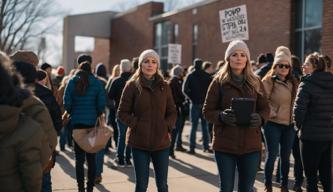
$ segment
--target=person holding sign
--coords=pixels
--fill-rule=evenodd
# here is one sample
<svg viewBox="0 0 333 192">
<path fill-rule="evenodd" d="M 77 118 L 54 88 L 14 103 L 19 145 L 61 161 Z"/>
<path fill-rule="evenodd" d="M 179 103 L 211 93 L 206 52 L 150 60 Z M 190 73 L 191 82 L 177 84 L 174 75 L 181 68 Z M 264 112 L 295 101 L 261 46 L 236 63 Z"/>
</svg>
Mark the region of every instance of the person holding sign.
<svg viewBox="0 0 333 192">
<path fill-rule="evenodd" d="M 264 88 L 259 78 L 254 75 L 251 68 L 250 59 L 250 53 L 246 44 L 240 40 L 231 41 L 225 53 L 225 59 L 226 63 L 219 72 L 211 83 L 208 90 L 203 109 L 204 117 L 214 125 L 213 130 L 213 147 L 220 178 L 220 192 L 233 192 L 236 166 L 238 169 L 239 174 L 238 183 L 238 191 L 243 192 L 252 192 L 258 165 L 260 159 L 261 143 L 261 139 L 260 128 L 269 115 L 269 107 Z M 248 123 L 243 119 L 237 119 L 239 113 L 243 112 L 236 110 L 241 102 L 246 102 L 246 108 L 251 107 L 253 101 L 252 111 L 243 113 L 243 116 L 248 116 Z M 230 109 L 232 105 L 235 109 Z"/>
</svg>

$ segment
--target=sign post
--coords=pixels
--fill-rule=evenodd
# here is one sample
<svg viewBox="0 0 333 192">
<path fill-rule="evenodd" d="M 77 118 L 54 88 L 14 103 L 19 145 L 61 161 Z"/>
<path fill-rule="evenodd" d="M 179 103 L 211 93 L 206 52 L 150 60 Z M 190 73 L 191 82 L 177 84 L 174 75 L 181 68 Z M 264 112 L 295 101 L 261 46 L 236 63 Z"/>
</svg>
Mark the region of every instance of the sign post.
<svg viewBox="0 0 333 192">
<path fill-rule="evenodd" d="M 242 5 L 240 6 L 234 7 L 227 9 L 221 10 L 219 11 L 222 40 L 223 43 L 229 42 L 236 39 L 247 40 L 249 39 L 248 24 L 246 5 Z"/>
</svg>

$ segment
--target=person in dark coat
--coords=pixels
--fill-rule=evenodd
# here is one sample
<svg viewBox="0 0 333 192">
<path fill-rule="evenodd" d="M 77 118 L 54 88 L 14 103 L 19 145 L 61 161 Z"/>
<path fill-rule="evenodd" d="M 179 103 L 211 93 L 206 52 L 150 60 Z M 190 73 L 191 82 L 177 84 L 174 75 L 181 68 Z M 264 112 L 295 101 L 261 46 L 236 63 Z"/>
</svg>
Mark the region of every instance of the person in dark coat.
<svg viewBox="0 0 333 192">
<path fill-rule="evenodd" d="M 176 158 L 174 153 L 175 147 L 176 142 L 177 142 L 176 149 L 178 151 L 185 151 L 187 150 L 183 148 L 182 143 L 182 133 L 185 122 L 185 116 L 184 109 L 185 97 L 182 91 L 183 78 L 184 70 L 181 66 L 177 65 L 171 69 L 171 78 L 168 82 L 169 86 L 171 87 L 173 98 L 175 102 L 177 110 L 177 119 L 175 129 L 173 129 L 171 136 L 171 140 L 170 155 L 172 158 Z"/>
<path fill-rule="evenodd" d="M 267 53 L 266 56 L 266 64 L 262 66 L 262 67 L 255 71 L 255 74 L 259 76 L 261 80 L 264 77 L 271 68 L 273 64 L 274 58 L 273 54 L 271 53 Z"/>
<path fill-rule="evenodd" d="M 132 62 L 127 59 L 122 59 L 120 63 L 120 76 L 116 78 L 112 81 L 110 89 L 108 93 L 108 96 L 110 100 L 114 100 L 115 102 L 115 106 L 116 110 L 118 109 L 121 97 L 121 95 L 126 83 L 131 76 L 132 66 Z M 124 124 L 117 118 L 116 120 L 117 124 L 116 130 L 118 127 L 118 138 L 117 155 L 117 159 L 115 160 L 115 164 L 121 167 L 125 165 L 125 159 L 126 161 L 127 166 L 132 166 L 131 159 L 131 149 L 129 146 L 125 145 L 125 140 L 127 128 L 128 127 Z M 124 155 L 125 152 L 125 157 Z"/>
<path fill-rule="evenodd" d="M 209 135 L 206 121 L 203 117 L 202 113 L 202 109 L 205 98 L 209 85 L 212 80 L 211 76 L 209 74 L 202 70 L 202 66 L 203 62 L 202 60 L 197 58 L 193 61 L 194 67 L 194 71 L 190 72 L 185 79 L 182 90 L 185 96 L 191 101 L 190 110 L 191 128 L 190 139 L 190 143 L 189 154 L 195 154 L 196 140 L 196 133 L 198 125 L 199 117 L 201 121 L 201 125 L 203 140 L 203 146 L 204 152 L 212 153 L 212 151 L 209 147 Z"/>
<path fill-rule="evenodd" d="M 318 184 L 318 170 L 319 172 L 319 177 L 325 191 L 329 192 L 332 191 L 332 163 L 331 158 L 333 135 L 333 75 L 329 72 L 325 72 L 325 59 L 317 54 L 310 54 L 305 61 L 304 66 L 308 75 L 302 78 L 302 81 L 299 87 L 297 96 L 295 102 L 293 114 L 299 132 L 301 155 L 307 182 L 307 191 L 318 191 L 317 182 Z"/>
</svg>

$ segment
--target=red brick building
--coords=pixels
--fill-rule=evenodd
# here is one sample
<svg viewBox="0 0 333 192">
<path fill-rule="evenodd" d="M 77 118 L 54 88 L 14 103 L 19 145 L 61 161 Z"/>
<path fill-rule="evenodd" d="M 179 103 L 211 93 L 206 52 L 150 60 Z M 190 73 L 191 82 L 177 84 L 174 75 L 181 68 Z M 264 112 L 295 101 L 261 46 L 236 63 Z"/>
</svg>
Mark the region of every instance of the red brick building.
<svg viewBox="0 0 333 192">
<path fill-rule="evenodd" d="M 163 69 L 168 69 L 167 58 L 167 48 L 169 43 L 177 43 L 182 45 L 182 64 L 187 66 L 192 63 L 193 58 L 198 57 L 215 63 L 224 57 L 224 53 L 228 43 L 222 43 L 219 15 L 220 10 L 242 5 L 246 5 L 249 33 L 249 38 L 246 42 L 250 48 L 251 58 L 255 60 L 258 54 L 264 52 L 274 52 L 277 46 L 284 45 L 290 47 L 293 53 L 303 58 L 309 53 L 315 51 L 319 51 L 333 58 L 333 3 L 328 0 L 301 0 L 297 1 L 285 0 L 210 0 L 206 0 L 182 9 L 170 12 L 163 13 L 163 3 L 155 2 L 150 2 L 139 6 L 126 12 L 116 15 L 111 21 L 110 52 L 105 52 L 104 46 L 95 46 L 94 55 L 109 55 L 109 63 L 111 66 L 117 63 L 123 58 L 131 58 L 139 55 L 142 50 L 149 48 L 154 48 L 161 56 Z"/>
</svg>

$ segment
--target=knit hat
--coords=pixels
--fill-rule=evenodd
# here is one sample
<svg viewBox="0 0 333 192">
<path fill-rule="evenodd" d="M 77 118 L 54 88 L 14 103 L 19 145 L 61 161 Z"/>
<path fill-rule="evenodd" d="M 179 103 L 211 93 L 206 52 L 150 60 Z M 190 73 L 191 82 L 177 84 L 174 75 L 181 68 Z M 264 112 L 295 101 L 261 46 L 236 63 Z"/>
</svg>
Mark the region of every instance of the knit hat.
<svg viewBox="0 0 333 192">
<path fill-rule="evenodd" d="M 58 66 L 56 70 L 56 76 L 63 76 L 65 74 L 65 70 L 63 66 Z"/>
<path fill-rule="evenodd" d="M 266 53 L 266 58 L 267 62 L 272 63 L 273 63 L 274 59 L 274 57 L 272 53 Z"/>
<path fill-rule="evenodd" d="M 184 71 L 183 67 L 179 66 L 181 65 L 177 65 L 175 66 L 171 69 L 170 74 L 172 77 L 181 77 Z"/>
<path fill-rule="evenodd" d="M 279 46 L 276 50 L 274 60 L 274 64 L 280 63 L 281 61 L 285 61 L 289 63 L 291 66 L 291 53 L 289 49 L 290 48 L 288 48 L 284 46 Z"/>
<path fill-rule="evenodd" d="M 14 61 L 20 61 L 31 64 L 35 66 L 37 66 L 39 62 L 39 60 L 37 56 L 34 52 L 25 50 L 20 50 L 15 52 L 9 57 Z"/>
<path fill-rule="evenodd" d="M 52 68 L 52 66 L 51 65 L 47 63 L 43 63 L 40 68 L 43 70 L 46 70 L 48 68 Z"/>
<path fill-rule="evenodd" d="M 37 80 L 39 81 L 43 80 L 47 77 L 47 73 L 45 71 L 41 70 L 37 70 L 36 77 L 37 75 Z"/>
<path fill-rule="evenodd" d="M 246 54 L 248 61 L 250 61 L 250 52 L 248 48 L 248 47 L 244 41 L 240 40 L 235 40 L 230 42 L 227 49 L 225 53 L 225 58 L 226 62 L 228 57 L 229 58 L 231 54 L 237 50 L 241 50 L 242 51 Z"/>
<path fill-rule="evenodd" d="M 92 63 L 92 57 L 90 55 L 84 54 L 80 54 L 77 58 L 77 63 L 78 65 L 85 61 L 88 61 L 91 65 Z"/>
<path fill-rule="evenodd" d="M 16 61 L 13 63 L 15 67 L 17 72 L 20 73 L 24 80 L 24 83 L 28 84 L 35 83 L 36 78 L 37 76 L 37 72 L 35 66 L 32 65 L 32 64 L 21 61 Z"/>
<path fill-rule="evenodd" d="M 158 64 L 159 67 L 160 63 L 160 58 L 158 54 L 153 50 L 152 49 L 148 49 L 144 51 L 140 54 L 139 59 L 139 65 L 140 67 L 142 63 L 145 58 L 149 57 L 153 57 L 156 61 Z"/>
<path fill-rule="evenodd" d="M 130 72 L 132 68 L 132 62 L 130 60 L 126 59 L 122 59 L 120 62 L 120 71 L 123 72 Z"/>
<path fill-rule="evenodd" d="M 265 54 L 260 54 L 257 59 L 257 63 L 266 63 L 267 61 Z"/>
</svg>

